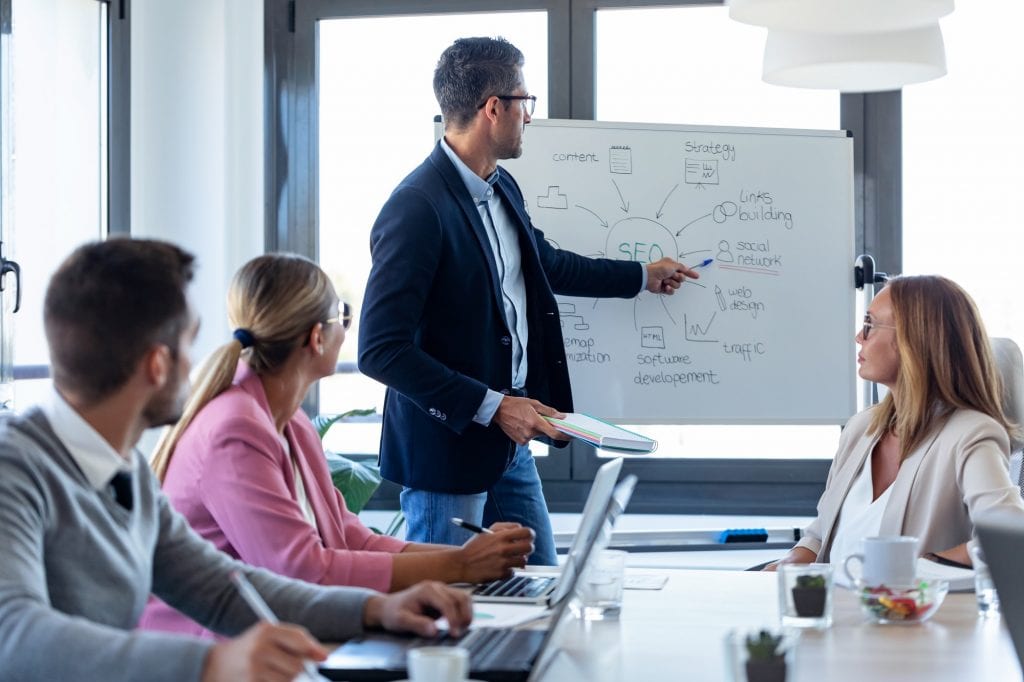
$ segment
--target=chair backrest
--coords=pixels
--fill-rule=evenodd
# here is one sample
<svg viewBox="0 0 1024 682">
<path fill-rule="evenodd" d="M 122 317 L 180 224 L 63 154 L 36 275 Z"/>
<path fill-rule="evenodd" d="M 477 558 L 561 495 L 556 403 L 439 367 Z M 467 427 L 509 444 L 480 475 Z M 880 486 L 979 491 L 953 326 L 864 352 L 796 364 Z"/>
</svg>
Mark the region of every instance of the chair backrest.
<svg viewBox="0 0 1024 682">
<path fill-rule="evenodd" d="M 1003 407 L 1004 413 L 1008 419 L 1024 430 L 1024 357 L 1016 343 L 1008 338 L 991 337 L 990 342 L 994 357 L 1003 385 Z M 1024 438 L 1019 436 L 1011 440 L 1011 452 L 1017 452 L 1024 448 Z"/>
</svg>

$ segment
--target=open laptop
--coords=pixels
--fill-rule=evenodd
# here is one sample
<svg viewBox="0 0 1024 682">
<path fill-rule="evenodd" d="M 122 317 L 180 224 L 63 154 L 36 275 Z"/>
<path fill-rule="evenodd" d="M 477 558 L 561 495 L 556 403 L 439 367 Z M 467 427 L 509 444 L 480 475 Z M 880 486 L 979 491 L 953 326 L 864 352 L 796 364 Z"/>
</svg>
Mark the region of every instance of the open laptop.
<svg viewBox="0 0 1024 682">
<path fill-rule="evenodd" d="M 568 621 L 569 605 L 600 536 L 606 535 L 626 506 L 636 484 L 636 477 L 631 475 L 614 487 L 595 523 L 587 528 L 589 536 L 575 554 L 570 550 L 552 607 L 547 630 L 483 627 L 471 629 L 464 637 L 457 639 L 444 634 L 432 639 L 415 638 L 378 632 L 347 642 L 333 651 L 325 662 L 320 665 L 320 673 L 329 679 L 356 682 L 371 682 L 397 680 L 406 677 L 406 657 L 409 650 L 421 646 L 461 646 L 469 651 L 471 679 L 495 682 L 536 682 L 558 654 L 558 648 L 553 644 L 562 625 Z"/>
<path fill-rule="evenodd" d="M 1018 515 L 993 514 L 978 520 L 976 525 L 977 533 L 999 597 L 1000 611 L 1010 633 L 1020 665 L 1024 670 L 1024 579 L 1024 531 Z"/>
<path fill-rule="evenodd" d="M 475 601 L 489 602 L 552 604 L 555 592 L 561 584 L 573 579 L 565 573 L 572 568 L 567 561 L 561 572 L 518 572 L 509 578 L 480 584 L 472 592 Z M 616 458 L 602 465 L 597 471 L 581 515 L 579 526 L 569 550 L 569 556 L 578 555 L 585 542 L 596 540 L 600 535 L 592 532 L 600 529 L 607 507 L 623 465 L 623 458 Z"/>
</svg>

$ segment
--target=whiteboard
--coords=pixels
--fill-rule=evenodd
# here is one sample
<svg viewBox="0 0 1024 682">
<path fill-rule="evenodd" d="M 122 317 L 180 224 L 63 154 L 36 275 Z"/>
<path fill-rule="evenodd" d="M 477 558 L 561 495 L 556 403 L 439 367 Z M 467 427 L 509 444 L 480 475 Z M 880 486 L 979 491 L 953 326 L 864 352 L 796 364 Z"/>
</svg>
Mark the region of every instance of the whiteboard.
<svg viewBox="0 0 1024 682">
<path fill-rule="evenodd" d="M 650 262 L 667 255 L 691 266 L 712 257 L 698 281 L 689 281 L 671 297 L 643 292 L 633 300 L 557 297 L 576 411 L 626 423 L 843 423 L 856 411 L 855 334 L 853 163 L 852 140 L 843 132 L 534 120 L 526 129 L 522 157 L 500 162 L 520 183 L 531 218 L 553 246 L 585 255 Z"/>
</svg>

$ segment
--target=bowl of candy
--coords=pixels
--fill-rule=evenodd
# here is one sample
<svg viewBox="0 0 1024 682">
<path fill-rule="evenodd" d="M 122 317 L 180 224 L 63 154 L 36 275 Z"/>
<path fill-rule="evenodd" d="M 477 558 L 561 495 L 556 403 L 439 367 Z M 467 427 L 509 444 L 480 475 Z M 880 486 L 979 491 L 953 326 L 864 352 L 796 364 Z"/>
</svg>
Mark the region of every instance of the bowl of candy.
<svg viewBox="0 0 1024 682">
<path fill-rule="evenodd" d="M 870 621 L 881 624 L 912 624 L 924 622 L 938 610 L 948 592 L 948 582 L 940 580 L 920 581 L 917 586 L 909 588 L 896 588 L 884 586 L 874 587 L 859 587 L 858 594 L 862 610 Z"/>
</svg>

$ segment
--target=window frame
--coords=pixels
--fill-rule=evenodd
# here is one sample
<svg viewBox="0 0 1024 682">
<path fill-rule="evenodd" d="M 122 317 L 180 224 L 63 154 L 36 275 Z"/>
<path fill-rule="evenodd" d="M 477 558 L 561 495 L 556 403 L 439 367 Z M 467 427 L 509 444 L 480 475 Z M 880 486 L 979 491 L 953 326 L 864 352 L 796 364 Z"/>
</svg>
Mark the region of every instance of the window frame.
<svg viewBox="0 0 1024 682">
<path fill-rule="evenodd" d="M 106 40 L 107 44 L 106 83 L 106 134 L 107 138 L 106 157 L 106 235 L 130 235 L 130 195 L 131 191 L 130 148 L 130 111 L 131 107 L 130 86 L 131 67 L 130 16 L 131 0 L 81 0 L 106 5 Z M 13 382 L 45 379 L 51 377 L 49 364 L 18 364 L 13 367 Z M 3 18 L 3 31 L 12 32 L 11 23 L 13 0 L 0 0 L 0 14 Z"/>
<path fill-rule="evenodd" d="M 350 17 L 539 10 L 548 11 L 549 117 L 593 120 L 595 111 L 596 11 L 603 9 L 703 6 L 721 4 L 720 0 L 522 0 L 439 0 L 428 5 L 412 0 L 265 0 L 265 115 L 266 195 L 265 250 L 290 250 L 317 259 L 317 243 L 317 20 Z M 624 472 L 637 474 L 641 481 L 630 510 L 643 513 L 687 513 L 813 515 L 831 463 L 831 453 L 824 453 L 822 459 L 681 459 L 626 458 Z M 841 95 L 839 127 L 851 131 L 854 138 L 855 234 L 858 253 L 873 253 L 880 271 L 899 272 L 902 266 L 901 131 L 900 91 L 883 93 Z M 574 441 L 567 449 L 552 449 L 551 456 L 537 459 L 550 510 L 558 512 L 579 512 L 601 458 L 592 447 Z M 397 504 L 397 486 L 385 486 L 368 508 L 394 508 Z M 305 403 L 310 412 L 316 412 L 316 399 Z"/>
</svg>

